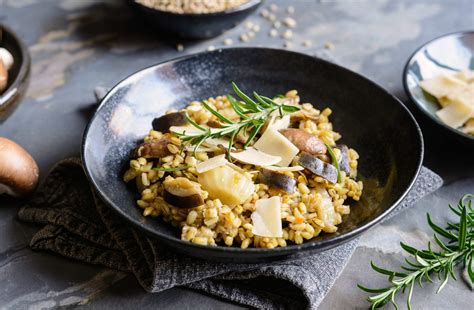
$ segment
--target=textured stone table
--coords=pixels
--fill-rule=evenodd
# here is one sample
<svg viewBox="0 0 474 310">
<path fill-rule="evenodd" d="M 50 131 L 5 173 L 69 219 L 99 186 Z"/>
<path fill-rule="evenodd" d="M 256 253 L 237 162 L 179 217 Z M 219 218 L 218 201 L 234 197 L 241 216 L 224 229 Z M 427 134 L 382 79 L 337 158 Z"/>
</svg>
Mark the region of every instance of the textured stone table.
<svg viewBox="0 0 474 310">
<path fill-rule="evenodd" d="M 260 23 L 262 29 L 253 41 L 243 44 L 237 40 L 244 28 L 244 24 L 215 39 L 201 42 L 184 42 L 161 38 L 140 26 L 120 1 L 67 0 L 63 1 L 31 0 L 0 0 L 0 21 L 17 31 L 30 48 L 33 61 L 31 82 L 27 96 L 11 117 L 0 125 L 0 135 L 13 139 L 27 148 L 37 160 L 43 173 L 56 161 L 64 157 L 78 155 L 83 130 L 95 107 L 92 89 L 98 85 L 110 87 L 129 74 L 146 66 L 185 54 L 206 50 L 210 45 L 221 46 L 225 38 L 232 38 L 235 45 L 257 45 L 281 47 L 284 41 L 268 36 L 269 24 L 256 14 L 249 19 Z M 341 64 L 366 75 L 403 100 L 407 100 L 400 81 L 404 63 L 415 48 L 432 38 L 445 33 L 474 28 L 472 1 L 427 0 L 423 1 L 345 1 L 341 0 L 311 1 L 292 1 L 295 7 L 298 26 L 294 32 L 293 49 L 311 54 L 324 52 Z M 46 253 L 31 251 L 26 247 L 35 228 L 15 221 L 15 217 L 19 202 L 1 196 L 0 207 L 0 309 L 34 309 L 81 305 L 92 308 L 148 308 L 205 309 L 213 307 L 237 308 L 238 306 L 196 292 L 178 288 L 158 294 L 146 294 L 130 275 L 80 263 Z M 455 201 L 465 192 L 474 192 L 474 152 L 448 137 L 414 111 L 423 128 L 426 145 L 425 164 L 443 177 L 446 182 L 443 188 L 422 200 L 413 208 L 366 233 L 347 267 L 323 303 L 320 309 L 347 309 L 367 307 L 364 293 L 356 288 L 356 283 L 382 284 L 384 279 L 370 271 L 369 261 L 373 260 L 385 266 L 395 267 L 403 260 L 397 243 L 401 240 L 421 247 L 430 236 L 425 220 L 425 213 L 430 211 L 439 222 L 448 217 L 447 203 Z M 429 285 L 415 292 L 414 301 L 415 308 L 450 309 L 468 309 L 473 295 L 462 282 L 449 282 L 441 295 L 434 295 L 435 285 Z M 312 40 L 312 47 L 302 47 L 302 40 Z M 175 51 L 176 43 L 184 44 L 184 52 Z M 323 49 L 326 42 L 331 42 L 335 49 Z M 278 3 L 281 7 L 291 1 L 268 1 Z M 413 110 L 412 103 L 406 103 Z"/>
</svg>

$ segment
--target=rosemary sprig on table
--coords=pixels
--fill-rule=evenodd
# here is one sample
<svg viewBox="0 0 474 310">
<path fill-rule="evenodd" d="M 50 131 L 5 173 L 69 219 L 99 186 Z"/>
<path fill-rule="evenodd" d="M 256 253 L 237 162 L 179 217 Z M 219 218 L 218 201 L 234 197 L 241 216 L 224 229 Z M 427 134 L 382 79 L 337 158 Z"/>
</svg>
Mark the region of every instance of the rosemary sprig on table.
<svg viewBox="0 0 474 310">
<path fill-rule="evenodd" d="M 431 276 L 436 274 L 438 279 L 442 281 L 438 288 L 437 293 L 441 291 L 451 276 L 455 281 L 454 267 L 458 264 L 462 262 L 467 271 L 468 279 L 472 285 L 474 282 L 473 259 L 474 255 L 474 211 L 472 203 L 473 196 L 468 194 L 461 198 L 456 207 L 449 206 L 452 211 L 460 219 L 455 223 L 447 222 L 447 227 L 444 229 L 433 222 L 429 214 L 427 214 L 427 221 L 434 233 L 434 239 L 441 251 L 434 251 L 430 243 L 428 243 L 428 248 L 424 250 L 416 249 L 404 243 L 400 243 L 402 248 L 413 257 L 411 260 L 405 258 L 407 265 L 400 267 L 407 272 L 400 272 L 384 269 L 377 266 L 371 261 L 372 268 L 377 272 L 388 276 L 388 279 L 391 285 L 387 287 L 373 289 L 365 287 L 359 284 L 358 287 L 363 290 L 374 295 L 369 297 L 368 300 L 372 305 L 372 309 L 379 308 L 390 302 L 398 309 L 395 299 L 395 295 L 408 289 L 407 304 L 408 309 L 411 309 L 411 299 L 416 281 L 422 288 L 422 281 L 427 281 L 432 282 Z M 439 236 L 445 238 L 448 242 L 442 242 Z"/>
<path fill-rule="evenodd" d="M 173 133 L 179 136 L 181 140 L 190 142 L 194 147 L 195 152 L 203 142 L 209 138 L 218 138 L 226 136 L 230 138 L 228 148 L 230 150 L 238 133 L 245 133 L 248 138 L 244 144 L 244 148 L 248 147 L 256 136 L 264 124 L 266 120 L 274 111 L 278 111 L 280 116 L 300 110 L 299 107 L 276 103 L 275 101 L 268 97 L 260 95 L 254 91 L 253 94 L 254 100 L 240 90 L 236 84 L 232 81 L 232 86 L 235 93 L 242 100 L 238 100 L 229 94 L 227 97 L 234 110 L 239 116 L 240 120 L 235 122 L 230 120 L 213 108 L 205 101 L 202 102 L 204 108 L 218 118 L 221 128 L 208 128 L 198 124 L 188 116 L 186 116 L 189 123 L 200 131 L 194 132 Z"/>
</svg>

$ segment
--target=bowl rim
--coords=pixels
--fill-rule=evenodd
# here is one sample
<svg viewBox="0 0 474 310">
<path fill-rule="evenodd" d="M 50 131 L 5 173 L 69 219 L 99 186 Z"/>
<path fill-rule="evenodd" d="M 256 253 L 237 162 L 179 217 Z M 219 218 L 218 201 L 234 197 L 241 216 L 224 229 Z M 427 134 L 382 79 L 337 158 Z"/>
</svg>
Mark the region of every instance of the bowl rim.
<svg viewBox="0 0 474 310">
<path fill-rule="evenodd" d="M 407 82 L 409 68 L 414 60 L 415 56 L 430 45 L 434 43 L 439 40 L 443 39 L 447 37 L 459 37 L 468 34 L 474 35 L 474 30 L 465 30 L 459 31 L 452 32 L 438 36 L 424 43 L 415 50 L 409 57 L 404 67 L 402 75 L 402 79 L 403 85 L 405 92 L 409 98 L 422 113 L 427 116 L 433 121 L 440 126 L 461 137 L 467 139 L 464 141 L 469 141 L 474 142 L 474 135 L 471 135 L 464 133 L 457 129 L 451 127 L 444 123 L 437 117 L 433 114 L 426 111 L 420 101 L 413 94 L 408 85 L 408 80 Z"/>
<path fill-rule="evenodd" d="M 248 2 L 244 3 L 239 6 L 228 9 L 222 11 L 207 13 L 196 13 L 198 14 L 190 13 L 179 13 L 152 8 L 145 5 L 134 0 L 127 0 L 130 4 L 135 5 L 140 8 L 146 10 L 150 12 L 157 12 L 162 14 L 166 14 L 174 16 L 191 17 L 207 17 L 220 16 L 233 13 L 241 12 L 256 6 L 260 5 L 265 0 L 249 0 Z"/>
<path fill-rule="evenodd" d="M 102 99 L 94 114 L 88 123 L 84 131 L 81 147 L 81 158 L 86 176 L 94 187 L 102 200 L 118 214 L 140 230 L 150 235 L 169 243 L 199 250 L 211 251 L 215 253 L 246 253 L 249 257 L 253 255 L 267 255 L 267 257 L 293 254 L 300 251 L 324 251 L 349 241 L 380 222 L 384 218 L 395 209 L 406 196 L 413 186 L 420 172 L 424 156 L 424 142 L 422 132 L 416 120 L 407 107 L 396 97 L 379 85 L 358 73 L 326 60 L 298 52 L 274 48 L 258 47 L 229 47 L 187 55 L 168 60 L 163 61 L 144 68 L 129 75 L 120 81 L 113 87 L 108 92 Z M 98 187 L 88 167 L 85 154 L 88 135 L 91 126 L 97 116 L 99 111 L 113 94 L 124 85 L 128 83 L 130 79 L 137 78 L 141 75 L 160 66 L 167 65 L 194 58 L 202 57 L 203 55 L 218 54 L 224 51 L 240 51 L 238 50 L 263 51 L 281 53 L 294 55 L 312 60 L 320 61 L 332 67 L 357 76 L 389 96 L 400 105 L 401 109 L 405 112 L 409 120 L 411 119 L 419 141 L 416 167 L 407 186 L 398 199 L 393 202 L 391 206 L 371 220 L 356 228 L 342 234 L 336 235 L 332 238 L 315 241 L 308 241 L 298 245 L 291 245 L 284 247 L 278 247 L 270 249 L 258 248 L 253 248 L 241 249 L 240 247 L 214 246 L 210 246 L 200 245 L 158 232 L 134 220 L 129 214 L 114 206 L 114 203 Z"/>
<path fill-rule="evenodd" d="M 14 101 L 17 96 L 20 92 L 21 86 L 28 78 L 30 70 L 30 62 L 31 64 L 30 56 L 28 50 L 26 46 L 18 37 L 15 32 L 8 27 L 3 24 L 0 24 L 0 29 L 4 32 L 8 33 L 8 35 L 12 37 L 16 44 L 18 45 L 22 59 L 18 73 L 8 88 L 6 88 L 0 96 L 0 110 L 4 106 L 8 105 L 12 101 Z"/>
</svg>

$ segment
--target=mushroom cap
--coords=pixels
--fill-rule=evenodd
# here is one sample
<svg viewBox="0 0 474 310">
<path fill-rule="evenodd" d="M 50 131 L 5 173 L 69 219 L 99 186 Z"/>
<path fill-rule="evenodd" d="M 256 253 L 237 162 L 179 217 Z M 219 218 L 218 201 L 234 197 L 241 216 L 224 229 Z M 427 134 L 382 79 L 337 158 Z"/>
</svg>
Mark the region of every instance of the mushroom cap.
<svg viewBox="0 0 474 310">
<path fill-rule="evenodd" d="M 26 196 L 32 193 L 35 189 L 38 183 L 39 175 L 39 170 L 35 161 L 29 153 L 19 145 L 8 139 L 0 137 L 0 194 L 6 193 L 7 194 L 18 197 Z"/>
<path fill-rule="evenodd" d="M 6 89 L 8 80 L 8 72 L 6 67 L 1 58 L 0 60 L 0 94 Z"/>
<path fill-rule="evenodd" d="M 0 60 L 2 60 L 4 65 L 6 68 L 6 70 L 10 70 L 12 67 L 14 63 L 14 58 L 12 54 L 6 49 L 2 47 L 0 47 Z"/>
</svg>

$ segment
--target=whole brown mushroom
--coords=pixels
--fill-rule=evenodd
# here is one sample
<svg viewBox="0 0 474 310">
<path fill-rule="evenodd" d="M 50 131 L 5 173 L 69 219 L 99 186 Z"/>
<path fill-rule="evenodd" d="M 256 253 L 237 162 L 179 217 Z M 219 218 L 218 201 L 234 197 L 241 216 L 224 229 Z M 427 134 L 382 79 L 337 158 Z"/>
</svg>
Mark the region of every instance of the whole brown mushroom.
<svg viewBox="0 0 474 310">
<path fill-rule="evenodd" d="M 6 66 L 3 62 L 1 58 L 0 61 L 0 94 L 5 90 L 7 86 L 8 76 L 8 71 Z"/>
<path fill-rule="evenodd" d="M 19 145 L 8 139 L 0 137 L 0 195 L 5 193 L 12 196 L 19 197 L 27 196 L 33 192 L 38 184 L 39 174 L 39 170 L 35 161 L 29 153 Z"/>
</svg>

